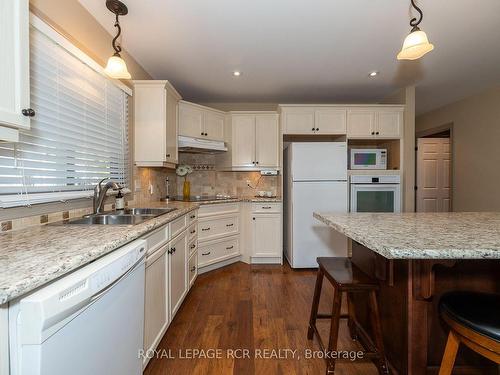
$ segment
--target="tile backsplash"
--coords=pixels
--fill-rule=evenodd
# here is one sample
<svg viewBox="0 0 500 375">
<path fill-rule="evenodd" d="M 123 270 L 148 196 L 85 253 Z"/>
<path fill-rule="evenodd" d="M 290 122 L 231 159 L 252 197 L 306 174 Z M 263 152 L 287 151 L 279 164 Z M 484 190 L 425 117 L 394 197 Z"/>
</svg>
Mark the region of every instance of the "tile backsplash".
<svg viewBox="0 0 500 375">
<path fill-rule="evenodd" d="M 259 190 L 272 191 L 274 196 L 280 193 L 279 182 L 280 180 L 278 176 L 261 176 L 259 172 L 235 172 L 217 171 L 215 167 L 215 155 L 193 154 L 180 154 L 180 164 L 187 164 L 193 166 L 194 172 L 187 177 L 191 184 L 191 195 L 212 195 L 221 194 L 242 197 L 248 197 L 256 195 Z M 177 193 L 182 194 L 184 178 L 177 177 Z M 249 181 L 252 187 L 247 187 L 247 181 Z"/>
</svg>

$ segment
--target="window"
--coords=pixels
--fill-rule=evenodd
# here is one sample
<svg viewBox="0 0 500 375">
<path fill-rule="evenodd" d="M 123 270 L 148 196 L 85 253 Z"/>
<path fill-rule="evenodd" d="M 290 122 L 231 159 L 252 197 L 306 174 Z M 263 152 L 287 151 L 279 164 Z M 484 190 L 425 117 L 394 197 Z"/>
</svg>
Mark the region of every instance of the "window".
<svg viewBox="0 0 500 375">
<path fill-rule="evenodd" d="M 0 143 L 0 203 L 4 207 L 24 205 L 89 196 L 97 182 L 108 177 L 124 186 L 128 185 L 129 170 L 128 147 L 128 94 L 112 80 L 106 77 L 39 29 L 31 25 L 30 32 L 30 74 L 31 106 L 37 114 L 31 121 L 31 129 L 20 133 L 19 143 Z"/>
</svg>

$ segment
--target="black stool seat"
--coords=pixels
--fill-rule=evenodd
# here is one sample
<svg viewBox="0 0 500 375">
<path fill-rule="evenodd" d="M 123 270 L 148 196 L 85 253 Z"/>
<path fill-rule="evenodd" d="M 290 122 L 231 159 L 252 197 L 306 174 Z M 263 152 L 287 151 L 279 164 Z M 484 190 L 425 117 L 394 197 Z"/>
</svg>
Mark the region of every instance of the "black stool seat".
<svg viewBox="0 0 500 375">
<path fill-rule="evenodd" d="M 446 293 L 442 296 L 439 305 L 440 312 L 447 314 L 450 318 L 476 332 L 494 340 L 500 342 L 500 294 L 481 293 L 475 292 L 458 291 Z"/>
</svg>

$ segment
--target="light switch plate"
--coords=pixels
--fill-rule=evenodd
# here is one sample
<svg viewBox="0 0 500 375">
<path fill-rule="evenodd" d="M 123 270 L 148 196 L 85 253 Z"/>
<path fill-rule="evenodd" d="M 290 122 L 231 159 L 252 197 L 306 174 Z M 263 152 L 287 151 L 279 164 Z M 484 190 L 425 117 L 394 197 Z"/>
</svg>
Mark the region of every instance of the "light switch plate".
<svg viewBox="0 0 500 375">
<path fill-rule="evenodd" d="M 140 192 L 141 190 L 141 183 L 140 179 L 136 179 L 134 182 L 134 191 L 136 192 Z"/>
</svg>

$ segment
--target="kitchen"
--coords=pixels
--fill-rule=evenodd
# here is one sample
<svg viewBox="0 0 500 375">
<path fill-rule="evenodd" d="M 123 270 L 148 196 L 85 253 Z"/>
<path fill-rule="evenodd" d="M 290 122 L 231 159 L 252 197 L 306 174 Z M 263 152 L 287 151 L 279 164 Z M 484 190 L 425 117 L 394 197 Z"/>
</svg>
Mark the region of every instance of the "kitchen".
<svg viewBox="0 0 500 375">
<path fill-rule="evenodd" d="M 427 1 L 390 2 L 378 9 L 369 4 L 341 1 L 310 7 L 307 3 L 243 6 L 248 18 L 240 19 L 231 4 L 118 1 L 0 0 L 4 37 L 0 45 L 2 56 L 0 103 L 0 374 L 139 374 L 190 373 L 265 374 L 293 373 L 398 374 L 457 373 L 498 374 L 498 313 L 500 234 L 496 168 L 500 162 L 493 143 L 498 137 L 498 53 L 476 43 L 469 53 L 483 56 L 483 75 L 454 86 L 464 72 L 474 72 L 476 62 L 460 58 L 448 33 L 452 22 L 438 22 L 450 11 L 464 23 L 469 12 L 465 1 L 444 10 Z M 488 0 L 478 9 L 481 25 L 467 38 L 495 41 L 497 4 Z M 464 321 L 449 294 L 466 291 L 466 302 L 477 307 Z M 396 55 L 407 33 L 424 38 L 415 57 L 407 37 L 397 60 Z M 373 29 L 359 31 L 351 21 L 363 11 Z M 387 30 L 375 20 L 399 20 Z M 383 41 L 375 42 L 371 35 L 378 27 Z M 298 14 L 304 14 L 303 27 L 297 27 Z M 345 51 L 346 59 L 335 56 L 335 49 Z M 256 29 L 251 20 L 260 19 L 263 27 Z M 282 29 L 274 27 L 280 13 Z M 351 43 L 341 36 L 350 31 Z"/>
</svg>

